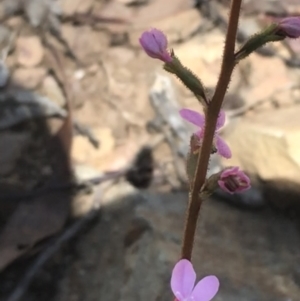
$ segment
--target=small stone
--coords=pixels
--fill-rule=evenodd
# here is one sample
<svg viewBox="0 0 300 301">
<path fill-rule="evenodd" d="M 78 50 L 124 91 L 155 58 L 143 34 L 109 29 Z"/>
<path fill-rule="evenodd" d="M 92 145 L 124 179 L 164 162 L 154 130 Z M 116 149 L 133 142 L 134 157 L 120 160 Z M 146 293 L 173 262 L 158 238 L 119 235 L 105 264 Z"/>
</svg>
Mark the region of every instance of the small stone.
<svg viewBox="0 0 300 301">
<path fill-rule="evenodd" d="M 62 14 L 68 16 L 70 16 L 76 13 L 86 13 L 91 10 L 92 7 L 94 3 L 94 0 L 87 0 L 83 1 L 79 0 L 62 0 L 61 2 L 61 6 Z"/>
<path fill-rule="evenodd" d="M 42 62 L 44 55 L 44 49 L 40 40 L 37 36 L 29 36 L 27 37 L 19 37 L 17 40 L 16 44 L 17 56 L 17 60 L 20 65 L 27 67 L 34 67 L 38 65 Z"/>
<path fill-rule="evenodd" d="M 77 180 L 78 179 L 80 181 L 86 181 L 90 179 L 98 177 L 103 175 L 102 173 L 95 169 L 91 166 L 83 164 L 76 164 L 74 167 L 74 174 Z"/>
<path fill-rule="evenodd" d="M 26 89 L 36 89 L 41 83 L 46 75 L 46 69 L 41 67 L 35 67 L 31 68 L 19 68 L 15 70 L 12 76 L 12 79 L 13 83 Z"/>
<path fill-rule="evenodd" d="M 198 31 L 205 22 L 199 13 L 197 9 L 189 9 L 182 12 L 172 15 L 168 17 L 155 22 L 150 23 L 152 28 L 157 28 L 163 32 L 168 38 L 168 43 L 173 43 L 185 40 L 189 38 L 197 31 Z M 140 47 L 139 38 L 142 32 L 149 29 L 149 25 L 143 23 L 135 26 L 135 29 L 129 33 L 129 38 L 131 45 L 136 47 Z"/>
<path fill-rule="evenodd" d="M 45 95 L 59 106 L 62 107 L 64 107 L 66 103 L 66 100 L 61 89 L 56 81 L 53 77 L 49 75 L 50 76 L 46 76 L 43 82 L 42 86 L 42 90 Z"/>
<path fill-rule="evenodd" d="M 106 162 L 108 157 L 113 150 L 115 146 L 115 140 L 113 136 L 111 128 L 96 128 L 92 129 L 93 133 L 100 143 L 100 148 L 96 149 L 91 144 L 86 137 L 79 136 L 75 136 L 73 141 L 72 154 L 72 159 L 79 164 L 86 164 L 93 167 L 97 170 L 101 171 Z"/>
<path fill-rule="evenodd" d="M 105 32 L 95 31 L 88 26 L 81 26 L 75 27 L 67 24 L 62 26 L 62 34 L 65 39 L 77 58 L 86 65 L 88 65 L 96 62 L 105 49 L 109 46 L 109 37 Z"/>
<path fill-rule="evenodd" d="M 238 166 L 248 174 L 265 182 L 272 182 L 285 187 L 286 192 L 290 190 L 293 185 L 299 187 L 300 179 L 300 130 L 299 105 L 294 105 L 293 107 L 259 113 L 253 116 L 233 122 L 226 128 L 225 138 L 229 145 L 234 155 L 230 160 L 222 160 L 223 166 Z M 297 192 L 300 193 L 300 188 Z"/>
</svg>

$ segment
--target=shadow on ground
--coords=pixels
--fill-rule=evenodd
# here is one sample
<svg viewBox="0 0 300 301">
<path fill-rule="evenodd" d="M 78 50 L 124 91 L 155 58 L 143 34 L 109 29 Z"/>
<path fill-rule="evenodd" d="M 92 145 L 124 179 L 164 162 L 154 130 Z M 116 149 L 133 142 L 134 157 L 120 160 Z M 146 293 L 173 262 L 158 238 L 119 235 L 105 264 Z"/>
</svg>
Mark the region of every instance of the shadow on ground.
<svg viewBox="0 0 300 301">
<path fill-rule="evenodd" d="M 170 272 L 179 255 L 186 202 L 186 193 L 163 194 L 152 192 L 142 192 L 119 199 L 109 205 L 104 205 L 99 212 L 99 217 L 91 224 L 74 240 L 52 259 L 43 270 L 38 273 L 28 293 L 22 300 L 31 301 L 85 301 L 104 300 L 108 301 L 123 300 L 128 301 L 155 300 L 170 301 L 172 297 L 169 287 Z M 300 270 L 298 265 L 300 241 L 298 226 L 295 221 L 268 209 L 257 211 L 240 210 L 218 201 L 213 200 L 204 204 L 200 219 L 195 245 L 193 261 L 199 278 L 209 274 L 215 274 L 220 278 L 221 288 L 216 301 L 258 300 L 269 301 L 297 300 L 300 292 Z M 0 278 L 2 297 L 0 301 L 5 300 L 4 296 L 23 274 L 24 267 L 30 265 L 30 261 L 25 264 L 19 261 L 7 270 Z"/>
</svg>

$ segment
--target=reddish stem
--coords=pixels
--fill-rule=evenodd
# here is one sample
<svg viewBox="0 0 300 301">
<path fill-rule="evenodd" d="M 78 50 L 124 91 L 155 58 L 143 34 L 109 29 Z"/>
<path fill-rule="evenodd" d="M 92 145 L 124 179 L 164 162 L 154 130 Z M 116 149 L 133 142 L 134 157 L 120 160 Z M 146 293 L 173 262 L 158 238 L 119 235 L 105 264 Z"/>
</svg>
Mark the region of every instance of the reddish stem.
<svg viewBox="0 0 300 301">
<path fill-rule="evenodd" d="M 194 238 L 200 209 L 203 201 L 199 196 L 200 189 L 204 185 L 209 162 L 216 125 L 218 117 L 226 91 L 227 90 L 235 63 L 234 51 L 240 11 L 242 0 L 232 0 L 231 5 L 229 21 L 226 38 L 221 70 L 219 78 L 213 98 L 209 104 L 206 116 L 206 120 L 205 131 L 200 155 L 198 159 L 194 180 L 189 196 L 189 203 L 183 241 L 181 257 L 186 259 L 191 260 L 192 251 L 194 242 Z"/>
</svg>

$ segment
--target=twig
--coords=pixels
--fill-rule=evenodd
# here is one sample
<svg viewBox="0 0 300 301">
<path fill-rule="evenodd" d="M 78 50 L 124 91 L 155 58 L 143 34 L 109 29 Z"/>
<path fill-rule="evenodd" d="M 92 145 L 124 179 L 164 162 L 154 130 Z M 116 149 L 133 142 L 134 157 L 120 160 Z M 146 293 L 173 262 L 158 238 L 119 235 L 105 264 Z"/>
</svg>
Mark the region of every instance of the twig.
<svg viewBox="0 0 300 301">
<path fill-rule="evenodd" d="M 75 236 L 79 231 L 83 229 L 83 227 L 97 216 L 98 210 L 100 206 L 100 199 L 95 198 L 94 205 L 90 212 L 86 214 L 83 218 L 79 219 L 68 228 L 57 238 L 55 242 L 48 246 L 48 248 L 43 251 L 38 257 L 34 263 L 27 271 L 21 281 L 17 284 L 15 289 L 6 301 L 19 301 L 26 292 L 29 286 L 37 273 L 43 266 L 55 253 L 59 251 L 63 244 L 67 242 Z"/>
</svg>

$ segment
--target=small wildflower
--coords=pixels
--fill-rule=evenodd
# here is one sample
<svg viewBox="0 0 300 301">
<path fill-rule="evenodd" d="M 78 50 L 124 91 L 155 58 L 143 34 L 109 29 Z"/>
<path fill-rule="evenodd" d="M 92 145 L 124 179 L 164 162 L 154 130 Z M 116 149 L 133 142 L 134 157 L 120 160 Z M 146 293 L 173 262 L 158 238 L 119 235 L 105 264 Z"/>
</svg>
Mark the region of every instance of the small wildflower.
<svg viewBox="0 0 300 301">
<path fill-rule="evenodd" d="M 300 17 L 289 17 L 282 19 L 278 24 L 278 25 L 275 29 L 275 34 L 286 37 L 293 38 L 299 38 L 300 36 Z"/>
<path fill-rule="evenodd" d="M 195 135 L 196 135 L 199 140 L 199 146 L 201 146 L 204 135 L 205 119 L 204 115 L 201 114 L 195 111 L 188 109 L 181 109 L 179 112 L 182 118 L 195 125 L 199 127 L 201 129 L 194 134 Z M 224 126 L 225 122 L 225 112 L 221 111 L 218 118 L 216 127 L 215 138 L 216 152 L 220 155 L 228 159 L 232 157 L 231 151 L 229 147 L 225 141 L 219 136 L 218 132 L 220 128 Z"/>
<path fill-rule="evenodd" d="M 215 296 L 218 291 L 219 287 L 219 279 L 215 276 L 209 276 L 205 277 L 201 280 L 195 285 L 196 278 L 196 274 L 192 265 L 191 262 L 185 259 L 181 259 L 175 266 L 172 273 L 171 282 L 171 288 L 175 296 L 177 301 L 210 301 Z"/>
<path fill-rule="evenodd" d="M 251 187 L 249 178 L 243 171 L 239 170 L 239 167 L 229 167 L 231 168 L 227 168 L 222 172 L 218 181 L 219 186 L 225 191 L 231 194 L 238 192 L 242 192 L 249 189 Z"/>
<path fill-rule="evenodd" d="M 167 51 L 168 43 L 167 38 L 163 32 L 157 29 L 153 28 L 148 31 L 143 32 L 140 38 L 139 37 L 139 41 L 141 45 L 144 50 L 150 57 L 159 59 L 166 63 L 172 61 L 172 58 L 168 50 Z"/>
</svg>

